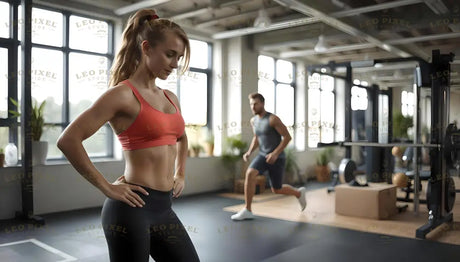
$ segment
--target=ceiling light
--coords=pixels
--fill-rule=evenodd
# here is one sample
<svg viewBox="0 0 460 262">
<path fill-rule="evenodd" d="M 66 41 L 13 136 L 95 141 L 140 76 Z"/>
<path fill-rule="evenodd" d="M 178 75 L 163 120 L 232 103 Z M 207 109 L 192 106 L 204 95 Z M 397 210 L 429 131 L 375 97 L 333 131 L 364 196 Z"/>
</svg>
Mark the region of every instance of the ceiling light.
<svg viewBox="0 0 460 262">
<path fill-rule="evenodd" d="M 315 52 L 323 52 L 327 51 L 329 47 L 328 46 L 324 39 L 324 37 L 325 36 L 321 35 L 318 37 L 318 41 L 314 48 Z"/>
<path fill-rule="evenodd" d="M 399 79 L 403 78 L 401 69 L 397 69 L 393 74 L 393 76 L 395 79 Z"/>
<path fill-rule="evenodd" d="M 262 28 L 267 27 L 271 24 L 271 20 L 268 15 L 265 9 L 260 9 L 257 17 L 254 22 L 254 27 L 257 27 Z"/>
</svg>

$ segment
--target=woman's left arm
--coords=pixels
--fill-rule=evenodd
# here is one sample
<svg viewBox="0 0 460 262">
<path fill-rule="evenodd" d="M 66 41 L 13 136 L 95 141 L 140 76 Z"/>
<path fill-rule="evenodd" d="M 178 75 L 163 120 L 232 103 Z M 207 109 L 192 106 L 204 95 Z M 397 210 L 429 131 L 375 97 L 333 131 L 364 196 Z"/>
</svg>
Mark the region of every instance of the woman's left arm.
<svg viewBox="0 0 460 262">
<path fill-rule="evenodd" d="M 182 136 L 177 139 L 177 145 L 176 143 L 177 151 L 177 157 L 175 163 L 175 173 L 174 177 L 173 196 L 176 198 L 180 196 L 185 186 L 185 169 L 186 161 L 188 154 L 188 142 L 187 135 L 184 129 Z M 180 112 L 181 110 L 179 101 L 176 95 L 169 90 L 165 90 L 167 94 L 177 106 Z"/>
<path fill-rule="evenodd" d="M 173 196 L 177 198 L 178 197 L 180 196 L 184 188 L 185 184 L 185 166 L 188 153 L 188 141 L 186 133 L 185 134 L 185 130 L 183 134 L 177 141 L 177 155 L 175 172 L 174 179 L 174 183 Z"/>
</svg>

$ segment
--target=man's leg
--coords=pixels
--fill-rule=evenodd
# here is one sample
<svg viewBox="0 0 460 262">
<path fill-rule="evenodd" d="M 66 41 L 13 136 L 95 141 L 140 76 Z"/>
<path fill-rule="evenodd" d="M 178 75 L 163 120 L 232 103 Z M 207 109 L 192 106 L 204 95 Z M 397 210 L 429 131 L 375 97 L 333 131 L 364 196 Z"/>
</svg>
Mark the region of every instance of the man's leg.
<svg viewBox="0 0 460 262">
<path fill-rule="evenodd" d="M 298 189 L 286 184 L 282 184 L 283 177 L 284 173 L 285 163 L 285 158 L 280 158 L 272 165 L 270 165 L 269 170 L 270 181 L 271 181 L 272 192 L 276 194 L 293 195 L 298 199 L 302 212 L 306 206 L 306 196 L 305 198 L 306 188 L 302 187 Z"/>
<path fill-rule="evenodd" d="M 252 168 L 248 168 L 246 172 L 244 188 L 245 197 L 246 209 L 252 212 L 252 202 L 254 194 L 255 194 L 256 178 L 259 173 L 257 169 Z"/>
<path fill-rule="evenodd" d="M 277 189 L 272 187 L 272 192 L 276 194 L 292 195 L 298 197 L 296 198 L 300 198 L 301 194 L 300 190 L 297 189 L 287 184 L 282 184 L 281 188 Z"/>
<path fill-rule="evenodd" d="M 263 172 L 263 170 L 266 170 L 267 166 L 264 156 L 258 155 L 251 163 L 245 174 L 245 186 L 244 184 L 245 200 L 246 206 L 236 214 L 232 215 L 231 218 L 233 220 L 239 220 L 252 219 L 255 217 L 252 213 L 252 200 L 255 193 L 256 178 L 258 174 Z"/>
</svg>

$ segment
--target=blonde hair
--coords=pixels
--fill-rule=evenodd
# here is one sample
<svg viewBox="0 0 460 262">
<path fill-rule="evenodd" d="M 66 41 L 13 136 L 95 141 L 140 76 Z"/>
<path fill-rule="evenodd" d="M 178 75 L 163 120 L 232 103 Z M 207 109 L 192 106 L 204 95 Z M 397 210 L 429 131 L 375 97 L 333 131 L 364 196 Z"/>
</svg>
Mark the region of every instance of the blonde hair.
<svg viewBox="0 0 460 262">
<path fill-rule="evenodd" d="M 142 9 L 133 14 L 129 19 L 123 34 L 121 47 L 111 68 L 111 77 L 109 82 L 109 86 L 117 85 L 118 83 L 127 79 L 136 71 L 142 58 L 141 47 L 142 41 L 147 40 L 152 47 L 165 40 L 166 32 L 173 32 L 184 42 L 185 48 L 184 58 L 181 72 L 182 74 L 187 70 L 190 59 L 190 44 L 187 35 L 179 25 L 167 19 L 159 18 L 156 14 L 155 10 L 149 9 Z"/>
</svg>

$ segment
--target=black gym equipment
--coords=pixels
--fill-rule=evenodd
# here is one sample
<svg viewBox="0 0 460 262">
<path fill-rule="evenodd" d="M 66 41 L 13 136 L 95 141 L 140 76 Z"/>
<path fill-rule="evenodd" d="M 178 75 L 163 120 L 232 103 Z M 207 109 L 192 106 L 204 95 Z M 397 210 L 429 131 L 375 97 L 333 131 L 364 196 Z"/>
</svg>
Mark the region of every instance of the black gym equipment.
<svg viewBox="0 0 460 262">
<path fill-rule="evenodd" d="M 431 97 L 432 101 L 431 128 L 431 144 L 442 144 L 441 149 L 431 148 L 430 152 L 431 164 L 431 176 L 428 183 L 427 196 L 427 205 L 429 212 L 428 223 L 422 226 L 416 230 L 416 237 L 425 239 L 428 233 L 444 223 L 453 221 L 452 207 L 455 200 L 455 186 L 453 181 L 449 174 L 447 164 L 451 161 L 452 154 L 456 155 L 459 151 L 453 134 L 457 134 L 456 126 L 448 125 L 450 94 L 450 64 L 453 60 L 454 54 L 445 54 L 441 55 L 439 50 L 433 50 L 432 55 L 432 61 L 430 70 L 431 80 Z M 451 157 L 446 157 L 450 154 Z"/>
<path fill-rule="evenodd" d="M 336 170 L 331 170 L 331 174 L 333 175 L 332 184 L 328 187 L 327 192 L 329 193 L 334 191 L 334 187 L 340 182 L 341 183 L 349 183 L 354 180 L 355 176 L 355 172 L 357 168 L 355 162 L 352 160 L 348 158 L 343 158 L 345 159 L 342 159 L 338 169 Z"/>
<path fill-rule="evenodd" d="M 449 169 L 460 162 L 460 132 L 454 124 L 448 124 L 450 93 L 450 64 L 455 56 L 451 53 L 441 55 L 439 50 L 432 50 L 432 62 L 428 63 L 420 58 L 402 58 L 378 60 L 374 60 L 372 64 L 379 63 L 414 61 L 419 62 L 419 66 L 416 70 L 414 92 L 417 99 L 416 108 L 418 108 L 418 99 L 420 87 L 431 87 L 431 138 L 429 144 L 420 144 L 420 124 L 418 120 L 418 116 L 414 119 L 415 135 L 414 143 L 378 143 L 373 139 L 367 142 L 351 142 L 351 107 L 350 103 L 351 77 L 352 63 L 335 64 L 331 62 L 327 65 L 317 65 L 309 67 L 310 74 L 316 72 L 321 74 L 320 69 L 326 67 L 333 71 L 337 67 L 346 67 L 346 76 L 332 76 L 345 79 L 345 125 L 345 141 L 326 144 L 318 142 L 318 147 L 335 145 L 346 146 L 345 159 L 351 159 L 351 146 L 363 146 L 370 148 L 401 146 L 415 147 L 414 154 L 415 164 L 413 180 L 415 185 L 420 184 L 420 176 L 418 166 L 420 147 L 426 147 L 430 148 L 430 176 L 428 184 L 426 204 L 429 210 L 428 223 L 422 226 L 416 230 L 416 238 L 424 238 L 432 230 L 444 223 L 453 221 L 452 209 L 455 201 L 456 191 L 454 181 L 450 176 Z M 418 213 L 419 197 L 419 187 L 415 186 L 413 190 L 414 194 L 414 211 Z M 372 157 L 367 171 L 378 171 L 376 157 Z M 371 138 L 375 137 L 373 132 Z M 392 180 L 387 177 L 387 181 Z"/>
</svg>

